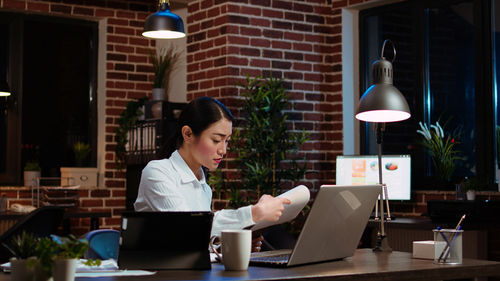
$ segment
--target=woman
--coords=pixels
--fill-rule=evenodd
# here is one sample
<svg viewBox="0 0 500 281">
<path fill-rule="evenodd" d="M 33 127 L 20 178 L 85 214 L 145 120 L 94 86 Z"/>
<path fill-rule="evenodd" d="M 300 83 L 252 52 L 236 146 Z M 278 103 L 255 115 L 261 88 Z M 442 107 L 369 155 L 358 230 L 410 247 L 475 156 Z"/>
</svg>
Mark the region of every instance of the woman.
<svg viewBox="0 0 500 281">
<path fill-rule="evenodd" d="M 137 199 L 134 205 L 136 211 L 210 211 L 211 207 L 212 192 L 210 187 L 206 182 L 204 169 L 215 170 L 222 160 L 227 151 L 227 146 L 231 136 L 233 117 L 228 109 L 221 102 L 209 97 L 200 97 L 190 102 L 179 116 L 177 131 L 166 147 L 166 159 L 151 161 L 142 172 Z M 291 204 L 287 198 L 277 198 L 267 195 L 263 195 L 256 204 L 240 208 L 236 210 L 222 210 L 215 213 L 212 229 L 212 235 L 219 235 L 222 229 L 241 229 L 261 221 L 277 221 L 281 215 L 284 208 L 283 204 Z"/>
</svg>

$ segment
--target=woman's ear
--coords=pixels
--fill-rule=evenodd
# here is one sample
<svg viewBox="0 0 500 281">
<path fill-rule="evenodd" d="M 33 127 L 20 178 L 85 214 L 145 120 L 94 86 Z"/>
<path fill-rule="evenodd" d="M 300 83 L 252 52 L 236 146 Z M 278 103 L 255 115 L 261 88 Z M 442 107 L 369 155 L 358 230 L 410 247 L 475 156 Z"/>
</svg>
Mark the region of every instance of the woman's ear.
<svg viewBox="0 0 500 281">
<path fill-rule="evenodd" d="M 194 137 L 192 130 L 189 126 L 186 125 L 182 127 L 181 131 L 183 139 L 185 143 L 191 143 L 193 141 Z"/>
</svg>

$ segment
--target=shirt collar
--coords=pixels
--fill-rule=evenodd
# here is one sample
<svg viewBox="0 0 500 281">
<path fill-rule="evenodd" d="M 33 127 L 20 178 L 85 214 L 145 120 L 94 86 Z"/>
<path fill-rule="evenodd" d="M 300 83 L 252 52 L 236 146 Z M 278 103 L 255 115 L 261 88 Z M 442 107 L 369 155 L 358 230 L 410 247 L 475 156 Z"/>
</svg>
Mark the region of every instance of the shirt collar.
<svg viewBox="0 0 500 281">
<path fill-rule="evenodd" d="M 199 181 L 201 185 L 206 183 L 204 172 L 200 166 L 200 172 L 202 176 L 201 180 L 198 180 L 191 169 L 189 167 L 185 161 L 179 153 L 177 149 L 175 152 L 173 152 L 170 158 L 174 168 L 180 176 L 181 180 L 182 183 L 186 183 L 195 181 Z"/>
</svg>

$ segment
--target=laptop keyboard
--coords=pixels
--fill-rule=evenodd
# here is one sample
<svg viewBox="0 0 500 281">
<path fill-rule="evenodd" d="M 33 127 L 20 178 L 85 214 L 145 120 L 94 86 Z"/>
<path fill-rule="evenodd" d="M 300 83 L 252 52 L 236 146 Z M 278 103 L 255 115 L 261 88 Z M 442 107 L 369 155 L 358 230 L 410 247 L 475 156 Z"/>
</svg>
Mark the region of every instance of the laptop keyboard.
<svg viewBox="0 0 500 281">
<path fill-rule="evenodd" d="M 290 255 L 291 254 L 284 254 L 280 255 L 263 257 L 252 257 L 251 260 L 253 262 L 271 262 L 275 263 L 280 262 L 284 262 L 284 263 L 288 262 Z"/>
<path fill-rule="evenodd" d="M 251 263 L 256 264 L 280 264 L 285 265 L 287 264 L 291 254 L 291 250 L 287 249 L 288 250 L 281 250 L 262 252 L 258 252 L 252 253 L 250 260 Z"/>
</svg>

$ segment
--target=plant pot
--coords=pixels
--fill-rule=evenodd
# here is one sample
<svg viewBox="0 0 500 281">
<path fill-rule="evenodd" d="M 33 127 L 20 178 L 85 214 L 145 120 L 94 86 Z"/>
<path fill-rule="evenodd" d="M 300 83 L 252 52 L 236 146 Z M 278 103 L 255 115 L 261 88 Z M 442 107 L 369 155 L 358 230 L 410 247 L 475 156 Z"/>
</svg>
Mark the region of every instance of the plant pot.
<svg viewBox="0 0 500 281">
<path fill-rule="evenodd" d="M 158 100 L 156 101 L 161 101 L 165 100 L 165 89 L 163 88 L 153 88 L 152 91 L 152 99 L 153 101 Z"/>
<path fill-rule="evenodd" d="M 10 259 L 11 269 L 11 280 L 16 281 L 32 281 L 34 278 L 34 267 L 29 267 L 27 262 L 31 259 L 18 259 L 12 258 Z"/>
<path fill-rule="evenodd" d="M 75 259 L 56 259 L 54 262 L 52 269 L 53 276 L 53 280 L 56 281 L 73 281 L 75 278 L 77 260 Z"/>
<path fill-rule="evenodd" d="M 48 273 L 44 271 L 39 261 L 37 261 L 34 270 L 34 276 L 33 280 L 36 281 L 53 281 L 53 279 Z"/>
<path fill-rule="evenodd" d="M 24 186 L 31 187 L 35 186 L 36 184 L 36 179 L 40 177 L 41 176 L 41 172 L 39 171 L 24 171 Z"/>
<path fill-rule="evenodd" d="M 475 200 L 475 195 L 476 195 L 474 190 L 468 190 L 466 193 L 467 200 Z"/>
<path fill-rule="evenodd" d="M 98 173 L 98 169 L 93 167 L 60 167 L 61 177 L 61 186 L 66 186 L 79 185 L 82 187 L 97 187 L 98 179 L 97 180 Z"/>
</svg>

